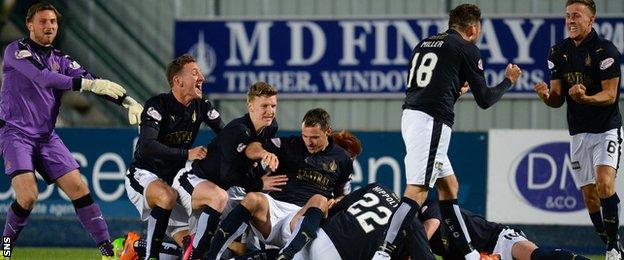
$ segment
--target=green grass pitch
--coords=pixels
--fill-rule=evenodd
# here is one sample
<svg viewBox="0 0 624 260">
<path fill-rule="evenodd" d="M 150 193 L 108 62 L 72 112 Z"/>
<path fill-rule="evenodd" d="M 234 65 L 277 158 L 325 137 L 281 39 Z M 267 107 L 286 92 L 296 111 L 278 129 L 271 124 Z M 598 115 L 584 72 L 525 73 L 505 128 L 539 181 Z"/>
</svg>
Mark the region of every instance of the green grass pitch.
<svg viewBox="0 0 624 260">
<path fill-rule="evenodd" d="M 37 247 L 26 247 L 22 248 L 16 248 L 13 252 L 13 256 L 9 259 L 14 260 L 39 260 L 43 259 L 50 260 L 57 260 L 76 259 L 87 260 L 94 259 L 92 260 L 101 259 L 101 257 L 98 250 L 94 248 L 59 248 Z M 604 259 L 604 255 L 590 255 L 589 258 L 597 260 L 600 259 Z"/>
</svg>

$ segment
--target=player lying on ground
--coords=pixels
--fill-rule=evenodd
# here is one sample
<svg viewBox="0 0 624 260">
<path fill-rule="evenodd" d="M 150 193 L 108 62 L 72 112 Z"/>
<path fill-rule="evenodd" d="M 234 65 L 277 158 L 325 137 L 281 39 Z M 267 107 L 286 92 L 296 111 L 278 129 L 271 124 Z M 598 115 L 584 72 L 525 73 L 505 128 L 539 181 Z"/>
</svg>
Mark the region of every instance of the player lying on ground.
<svg viewBox="0 0 624 260">
<path fill-rule="evenodd" d="M 575 254 L 569 251 L 560 249 L 550 250 L 537 247 L 534 243 L 527 239 L 523 232 L 498 223 L 488 221 L 484 218 L 461 208 L 461 213 L 466 223 L 466 228 L 471 238 L 472 243 L 475 249 L 483 254 L 492 255 L 497 259 L 506 260 L 578 260 L 587 259 L 586 257 Z M 419 212 L 418 217 L 422 223 L 430 240 L 430 245 L 433 253 L 441 256 L 445 259 L 463 259 L 463 255 L 460 249 L 452 243 L 449 244 L 451 233 L 445 225 L 440 225 L 442 219 L 437 201 L 427 200 Z"/>
</svg>

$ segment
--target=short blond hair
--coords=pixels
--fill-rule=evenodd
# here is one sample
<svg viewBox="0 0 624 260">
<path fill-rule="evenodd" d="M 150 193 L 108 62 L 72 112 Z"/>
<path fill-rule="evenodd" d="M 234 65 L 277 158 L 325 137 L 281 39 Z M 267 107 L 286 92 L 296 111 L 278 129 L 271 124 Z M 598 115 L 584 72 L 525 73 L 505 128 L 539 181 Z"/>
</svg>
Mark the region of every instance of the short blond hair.
<svg viewBox="0 0 624 260">
<path fill-rule="evenodd" d="M 251 85 L 247 93 L 247 101 L 249 102 L 253 101 L 256 97 L 264 96 L 269 97 L 277 95 L 278 92 L 276 88 L 268 83 L 260 81 Z"/>
<path fill-rule="evenodd" d="M 593 0 L 568 0 L 566 3 L 566 7 L 573 4 L 577 3 L 585 5 L 591 12 L 594 16 L 596 13 L 596 6 Z"/>
</svg>

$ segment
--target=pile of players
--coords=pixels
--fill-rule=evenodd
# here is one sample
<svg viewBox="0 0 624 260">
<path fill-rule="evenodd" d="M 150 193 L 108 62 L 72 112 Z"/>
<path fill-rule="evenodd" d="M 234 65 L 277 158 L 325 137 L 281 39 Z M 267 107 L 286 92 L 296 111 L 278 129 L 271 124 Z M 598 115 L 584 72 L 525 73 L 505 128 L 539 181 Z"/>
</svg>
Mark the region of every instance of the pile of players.
<svg viewBox="0 0 624 260">
<path fill-rule="evenodd" d="M 484 109 L 494 105 L 519 78 L 521 71 L 517 65 L 508 64 L 503 82 L 492 88 L 486 86 L 479 50 L 475 45 L 480 33 L 480 9 L 475 5 L 463 4 L 450 11 L 449 30 L 423 40 L 414 49 L 408 77 L 408 85 L 402 120 L 402 132 L 407 151 L 406 162 L 407 184 L 403 198 L 374 183 L 350 193 L 353 160 L 363 149 L 358 139 L 349 132 L 333 132 L 329 113 L 320 108 L 310 109 L 301 120 L 301 135 L 277 138 L 277 88 L 265 82 L 255 82 L 247 92 L 247 113 L 225 124 L 217 110 L 202 95 L 203 74 L 192 56 L 183 55 L 170 62 L 165 72 L 171 91 L 150 98 L 143 107 L 125 93 L 124 88 L 110 81 L 97 79 L 50 45 L 56 36 L 58 11 L 48 4 L 37 4 L 30 9 L 26 19 L 30 37 L 10 44 L 5 53 L 4 75 L 0 111 L 0 141 L 7 174 L 11 177 L 16 199 L 8 213 L 4 235 L 16 239 L 24 226 L 37 195 L 34 173 L 35 169 L 50 183 L 57 183 L 71 199 L 81 222 L 99 245 L 104 259 L 114 258 L 116 247 L 123 258 L 163 259 L 183 255 L 183 259 L 217 259 L 233 257 L 244 259 L 386 259 L 394 258 L 434 259 L 433 252 L 447 259 L 585 259 L 566 250 L 544 250 L 529 241 L 521 231 L 491 222 L 459 208 L 457 201 L 458 183 L 447 155 L 453 120 L 453 107 L 458 98 L 470 89 L 478 105 Z M 549 106 L 559 106 L 567 100 L 573 146 L 585 142 L 607 142 L 603 150 L 574 152 L 573 160 L 596 167 L 596 174 L 591 170 L 583 170 L 582 187 L 593 222 L 607 245 L 607 259 L 622 259 L 617 233 L 619 201 L 613 187 L 617 159 L 608 160 L 604 155 L 619 151 L 621 120 L 616 101 L 619 81 L 618 54 L 610 42 L 599 39 L 592 27 L 596 5 L 590 0 L 569 0 L 566 5 L 566 19 L 571 37 L 552 48 L 549 60 L 551 88 L 542 83 L 535 85 L 538 96 Z M 147 225 L 146 239 L 133 234 L 111 243 L 105 222 L 79 174 L 78 166 L 53 130 L 62 92 L 70 89 L 92 92 L 129 109 L 130 123 L 140 123 L 139 140 L 125 180 L 127 194 Z M 206 146 L 192 147 L 203 122 L 217 134 Z M 567 60 L 579 48 L 590 51 L 581 69 L 568 64 Z M 434 185 L 438 188 L 439 202 L 426 201 L 427 193 Z M 569 77 L 569 73 L 586 73 L 588 77 Z M 171 237 L 176 243 L 164 243 L 165 236 Z M 583 108 L 594 112 L 582 114 Z"/>
</svg>

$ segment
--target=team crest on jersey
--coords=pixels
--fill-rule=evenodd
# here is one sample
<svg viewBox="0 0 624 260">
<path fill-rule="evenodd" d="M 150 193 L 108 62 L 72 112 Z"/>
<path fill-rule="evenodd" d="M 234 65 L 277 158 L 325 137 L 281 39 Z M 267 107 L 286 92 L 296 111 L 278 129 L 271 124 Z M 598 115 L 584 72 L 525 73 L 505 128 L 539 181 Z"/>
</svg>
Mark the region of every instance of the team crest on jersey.
<svg viewBox="0 0 624 260">
<path fill-rule="evenodd" d="M 58 62 L 54 62 L 51 66 L 51 70 L 55 72 L 59 72 L 60 70 L 60 66 Z"/>
<path fill-rule="evenodd" d="M 162 119 L 162 117 L 160 113 L 152 107 L 149 107 L 147 111 L 147 115 L 148 115 L 157 121 L 161 121 Z"/>
<path fill-rule="evenodd" d="M 192 115 L 192 122 L 195 123 L 196 121 L 196 112 L 194 111 Z"/>
<path fill-rule="evenodd" d="M 19 50 L 15 52 L 15 58 L 18 59 L 24 59 L 30 57 L 32 57 L 32 53 L 28 50 Z"/>
<path fill-rule="evenodd" d="M 246 147 L 247 145 L 243 143 L 239 143 L 237 147 L 237 152 L 239 152 L 239 153 L 243 151 Z"/>
<path fill-rule="evenodd" d="M 335 160 L 332 160 L 328 165 L 329 170 L 333 172 L 337 170 L 337 164 Z"/>
<path fill-rule="evenodd" d="M 601 60 L 600 66 L 600 70 L 605 70 L 610 67 L 614 63 L 614 59 L 612 58 L 608 58 L 606 59 L 602 61 Z"/>
<path fill-rule="evenodd" d="M 77 69 L 81 67 L 81 65 L 75 61 L 72 61 L 69 65 L 70 68 L 73 69 Z"/>
<path fill-rule="evenodd" d="M 552 61 L 548 60 L 547 61 L 548 69 L 553 69 L 555 65 L 554 64 Z"/>
<path fill-rule="evenodd" d="M 210 110 L 207 114 L 207 115 L 210 120 L 213 120 L 219 117 L 220 115 L 218 111 L 214 109 Z"/>
<path fill-rule="evenodd" d="M 585 66 L 591 66 L 591 59 L 589 55 L 590 54 L 588 54 L 585 60 Z"/>
<path fill-rule="evenodd" d="M 481 70 L 483 70 L 483 64 L 482 59 L 479 59 L 478 62 L 478 68 Z"/>
</svg>

